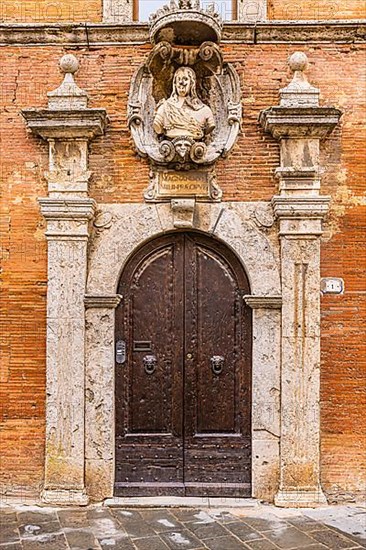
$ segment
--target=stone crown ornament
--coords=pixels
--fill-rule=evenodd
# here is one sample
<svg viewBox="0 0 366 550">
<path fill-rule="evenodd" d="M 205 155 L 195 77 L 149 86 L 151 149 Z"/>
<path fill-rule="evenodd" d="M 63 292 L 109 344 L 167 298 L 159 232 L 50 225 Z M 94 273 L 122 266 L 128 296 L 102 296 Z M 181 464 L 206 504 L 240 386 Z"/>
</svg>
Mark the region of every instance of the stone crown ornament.
<svg viewBox="0 0 366 550">
<path fill-rule="evenodd" d="M 162 41 L 167 41 L 171 43 L 183 45 L 198 45 L 205 41 L 220 42 L 223 23 L 219 14 L 215 12 L 214 3 L 208 5 L 206 9 L 201 9 L 199 0 L 171 0 L 169 5 L 164 6 L 151 15 L 149 20 L 150 26 L 150 36 L 152 44 L 156 44 Z"/>
<path fill-rule="evenodd" d="M 239 78 L 233 66 L 224 62 L 219 46 L 222 23 L 218 14 L 211 8 L 205 11 L 200 9 L 197 1 L 172 0 L 169 6 L 164 6 L 150 18 L 151 40 L 154 46 L 146 61 L 138 70 L 130 85 L 128 123 L 138 154 L 149 159 L 151 165 L 150 186 L 144 197 L 148 200 L 158 200 L 154 190 L 158 171 L 191 172 L 189 179 L 195 174 L 195 181 L 210 180 L 208 198 L 219 201 L 222 194 L 216 184 L 214 165 L 219 158 L 226 157 L 235 144 L 240 129 L 241 115 L 241 94 Z"/>
</svg>

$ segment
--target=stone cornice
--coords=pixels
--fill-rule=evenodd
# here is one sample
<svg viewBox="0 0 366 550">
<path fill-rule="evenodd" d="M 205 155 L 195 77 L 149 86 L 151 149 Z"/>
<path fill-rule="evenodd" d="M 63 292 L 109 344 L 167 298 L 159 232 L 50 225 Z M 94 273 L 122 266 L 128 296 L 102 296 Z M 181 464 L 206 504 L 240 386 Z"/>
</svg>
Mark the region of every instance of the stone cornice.
<svg viewBox="0 0 366 550">
<path fill-rule="evenodd" d="M 86 222 L 92 219 L 96 208 L 96 200 L 89 198 L 72 198 L 58 199 L 46 197 L 47 198 L 37 198 L 40 205 L 42 215 L 48 220 L 71 220 L 84 221 Z"/>
<path fill-rule="evenodd" d="M 271 200 L 276 218 L 281 219 L 302 219 L 306 218 L 319 219 L 323 219 L 329 210 L 330 196 L 293 196 L 289 197 L 276 195 Z"/>
<path fill-rule="evenodd" d="M 327 136 L 337 125 L 342 114 L 340 110 L 333 107 L 320 107 L 316 106 L 302 107 L 291 107 L 275 106 L 261 112 L 259 120 L 265 132 L 271 133 L 275 139 L 292 138 L 314 138 L 321 139 Z"/>
<path fill-rule="evenodd" d="M 40 109 L 23 109 L 22 114 L 33 133 L 45 139 L 77 139 L 91 139 L 96 136 L 103 135 L 107 121 L 106 111 L 103 109 L 78 109 L 62 110 Z"/>
<path fill-rule="evenodd" d="M 244 300 L 247 305 L 253 309 L 281 309 L 282 305 L 282 296 L 265 296 L 245 295 Z"/>
<path fill-rule="evenodd" d="M 114 309 L 118 306 L 122 299 L 122 295 L 118 294 L 112 295 L 85 295 L 84 299 L 84 303 L 86 308 L 101 308 Z"/>
<path fill-rule="evenodd" d="M 54 45 L 87 47 L 109 45 L 121 45 L 142 44 L 149 43 L 149 32 L 148 25 L 143 23 L 109 24 L 94 24 L 75 23 L 53 24 L 49 23 L 39 24 L 29 23 L 25 24 L 2 23 L 0 27 L 0 45 L 16 45 L 35 46 Z M 224 25 L 222 36 L 222 43 L 242 43 L 255 44 L 278 43 L 304 44 L 315 43 L 366 43 L 366 20 L 348 20 L 346 21 L 270 21 L 253 24 L 245 23 L 228 23 Z"/>
</svg>

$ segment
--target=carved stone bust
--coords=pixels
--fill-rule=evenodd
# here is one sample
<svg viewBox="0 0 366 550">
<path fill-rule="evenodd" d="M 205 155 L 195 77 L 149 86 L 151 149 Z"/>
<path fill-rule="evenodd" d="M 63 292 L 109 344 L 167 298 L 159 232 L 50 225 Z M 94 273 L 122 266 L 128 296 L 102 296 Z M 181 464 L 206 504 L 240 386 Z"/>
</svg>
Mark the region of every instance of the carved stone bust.
<svg viewBox="0 0 366 550">
<path fill-rule="evenodd" d="M 202 140 L 214 130 L 215 126 L 215 121 L 211 108 L 203 103 L 197 96 L 196 85 L 196 75 L 193 69 L 186 66 L 177 69 L 173 78 L 173 90 L 171 96 L 167 99 L 161 101 L 155 114 L 153 125 L 155 132 L 159 135 L 163 135 L 170 139 L 185 137 L 191 138 L 194 140 Z"/>
</svg>

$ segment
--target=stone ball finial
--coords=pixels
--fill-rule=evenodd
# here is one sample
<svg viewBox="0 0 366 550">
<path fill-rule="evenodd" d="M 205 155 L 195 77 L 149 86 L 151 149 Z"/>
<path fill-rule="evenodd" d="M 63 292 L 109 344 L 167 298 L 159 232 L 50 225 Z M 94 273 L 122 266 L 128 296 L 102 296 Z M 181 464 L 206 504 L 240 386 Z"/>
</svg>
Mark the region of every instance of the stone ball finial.
<svg viewBox="0 0 366 550">
<path fill-rule="evenodd" d="M 305 53 L 304 53 L 300 51 L 295 51 L 290 57 L 288 62 L 290 67 L 290 68 L 293 72 L 300 71 L 302 72 L 306 70 L 308 63 L 308 59 Z"/>
<path fill-rule="evenodd" d="M 77 58 L 72 54 L 66 54 L 61 58 L 59 63 L 61 70 L 65 73 L 69 73 L 73 74 L 76 73 L 79 68 L 79 62 Z"/>
</svg>

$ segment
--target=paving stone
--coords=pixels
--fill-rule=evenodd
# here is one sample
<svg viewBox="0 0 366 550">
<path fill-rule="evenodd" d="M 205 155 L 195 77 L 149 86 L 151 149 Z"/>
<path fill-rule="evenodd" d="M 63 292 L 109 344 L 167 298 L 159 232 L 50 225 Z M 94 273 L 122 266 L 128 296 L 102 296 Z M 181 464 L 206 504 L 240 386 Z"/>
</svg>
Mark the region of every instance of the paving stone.
<svg viewBox="0 0 366 550">
<path fill-rule="evenodd" d="M 98 507 L 87 509 L 86 514 L 87 512 L 87 518 L 90 519 L 101 519 L 105 518 L 109 519 L 113 517 L 113 515 L 110 509 L 105 507 L 98 506 Z"/>
<path fill-rule="evenodd" d="M 287 522 L 288 522 L 294 526 L 302 531 L 309 533 L 313 531 L 319 530 L 323 530 L 324 528 L 324 524 L 303 516 L 300 516 L 292 518 L 287 518 Z"/>
<path fill-rule="evenodd" d="M 56 521 L 58 520 L 56 511 L 43 510 L 43 512 L 41 508 L 40 511 L 22 511 L 18 512 L 18 520 L 20 524 L 33 524 L 37 525 L 41 523 L 52 521 Z"/>
<path fill-rule="evenodd" d="M 238 521 L 238 518 L 228 512 L 215 510 L 210 510 L 209 512 L 208 510 L 208 515 L 214 519 L 214 520 L 224 524 Z"/>
<path fill-rule="evenodd" d="M 61 526 L 59 521 L 50 521 L 42 523 L 36 524 L 37 523 L 30 524 L 28 523 L 19 525 L 19 530 L 21 538 L 28 538 L 49 533 L 55 533 L 61 531 Z"/>
<path fill-rule="evenodd" d="M 214 522 L 210 523 L 194 522 L 189 522 L 186 526 L 189 530 L 193 532 L 199 539 L 203 540 L 207 538 L 211 538 L 215 537 L 226 536 L 228 535 L 227 530 L 223 526 L 218 523 Z"/>
<path fill-rule="evenodd" d="M 17 521 L 17 517 L 15 512 L 11 511 L 1 511 L 0 514 L 0 526 L 2 526 L 9 523 L 16 523 Z"/>
<path fill-rule="evenodd" d="M 64 531 L 67 541 L 69 545 L 72 550 L 86 550 L 84 549 L 93 550 L 99 550 L 100 546 L 94 535 L 90 531 L 86 529 L 75 529 L 65 528 Z"/>
<path fill-rule="evenodd" d="M 315 531 L 310 535 L 319 542 L 333 549 L 333 548 L 338 550 L 344 548 L 351 548 L 355 547 L 355 542 L 345 537 L 333 530 L 329 529 L 325 529 L 321 531 Z"/>
<path fill-rule="evenodd" d="M 153 528 L 148 524 L 142 520 L 140 522 L 136 521 L 124 524 L 124 528 L 126 532 L 132 539 L 136 538 L 151 537 L 156 534 Z"/>
<path fill-rule="evenodd" d="M 178 531 L 182 529 L 181 525 L 171 512 L 166 510 L 160 509 L 158 510 L 145 510 L 140 512 L 144 520 L 151 525 L 156 533 L 159 533 L 173 530 Z"/>
<path fill-rule="evenodd" d="M 189 522 L 206 521 L 210 521 L 214 522 L 216 520 L 205 511 L 197 509 L 173 509 L 172 512 L 175 517 L 181 522 L 185 523 Z"/>
<path fill-rule="evenodd" d="M 249 541 L 253 540 L 262 539 L 264 536 L 253 528 L 244 523 L 240 522 L 236 522 L 234 523 L 230 523 L 225 525 L 226 529 L 227 529 L 237 537 L 244 541 Z"/>
<path fill-rule="evenodd" d="M 136 548 L 129 538 L 124 538 L 121 539 L 112 537 L 106 537 L 99 540 L 98 541 L 102 550 L 136 550 Z"/>
<path fill-rule="evenodd" d="M 266 514 L 266 517 L 256 517 L 246 516 L 241 518 L 241 520 L 251 527 L 260 532 L 263 532 L 286 527 L 287 523 L 276 516 L 270 514 Z"/>
<path fill-rule="evenodd" d="M 138 550 L 166 550 L 169 548 L 162 539 L 158 536 L 153 536 L 155 537 L 150 537 L 146 538 L 136 539 L 133 541 L 135 546 Z"/>
<path fill-rule="evenodd" d="M 266 537 L 280 548 L 285 549 L 297 548 L 308 545 L 314 543 L 314 539 L 311 538 L 306 534 L 300 531 L 294 527 L 286 527 L 284 528 L 278 529 L 271 531 L 266 532 Z"/>
<path fill-rule="evenodd" d="M 35 537 L 32 539 L 23 539 L 22 544 L 24 550 L 69 550 L 66 540 L 65 536 L 62 534 L 52 534 L 48 535 L 43 535 L 39 537 Z"/>
<path fill-rule="evenodd" d="M 246 546 L 252 550 L 278 550 L 278 547 L 271 542 L 266 539 L 261 539 L 263 540 L 259 540 L 250 542 L 246 542 Z"/>
<path fill-rule="evenodd" d="M 86 527 L 88 524 L 88 518 L 86 510 L 75 509 L 73 510 L 62 510 L 58 511 L 58 516 L 61 526 L 67 528 L 73 528 Z"/>
<path fill-rule="evenodd" d="M 190 532 L 187 530 L 183 530 L 179 531 L 172 531 L 163 533 L 160 535 L 169 548 L 176 550 L 183 548 L 187 550 L 196 549 L 200 548 L 202 546 L 202 542 Z"/>
<path fill-rule="evenodd" d="M 245 547 L 244 543 L 235 538 L 231 536 L 227 536 L 223 537 L 220 537 L 212 539 L 206 539 L 204 542 L 207 547 L 211 550 L 243 550 Z"/>
<path fill-rule="evenodd" d="M 117 518 L 120 522 L 124 524 L 130 522 L 142 521 L 142 516 L 138 510 L 131 510 L 111 509 L 112 515 Z"/>
<path fill-rule="evenodd" d="M 0 544 L 4 543 L 8 543 L 15 542 L 19 541 L 19 533 L 18 528 L 16 523 L 10 523 L 5 525 L 1 525 L 0 534 Z"/>
</svg>

